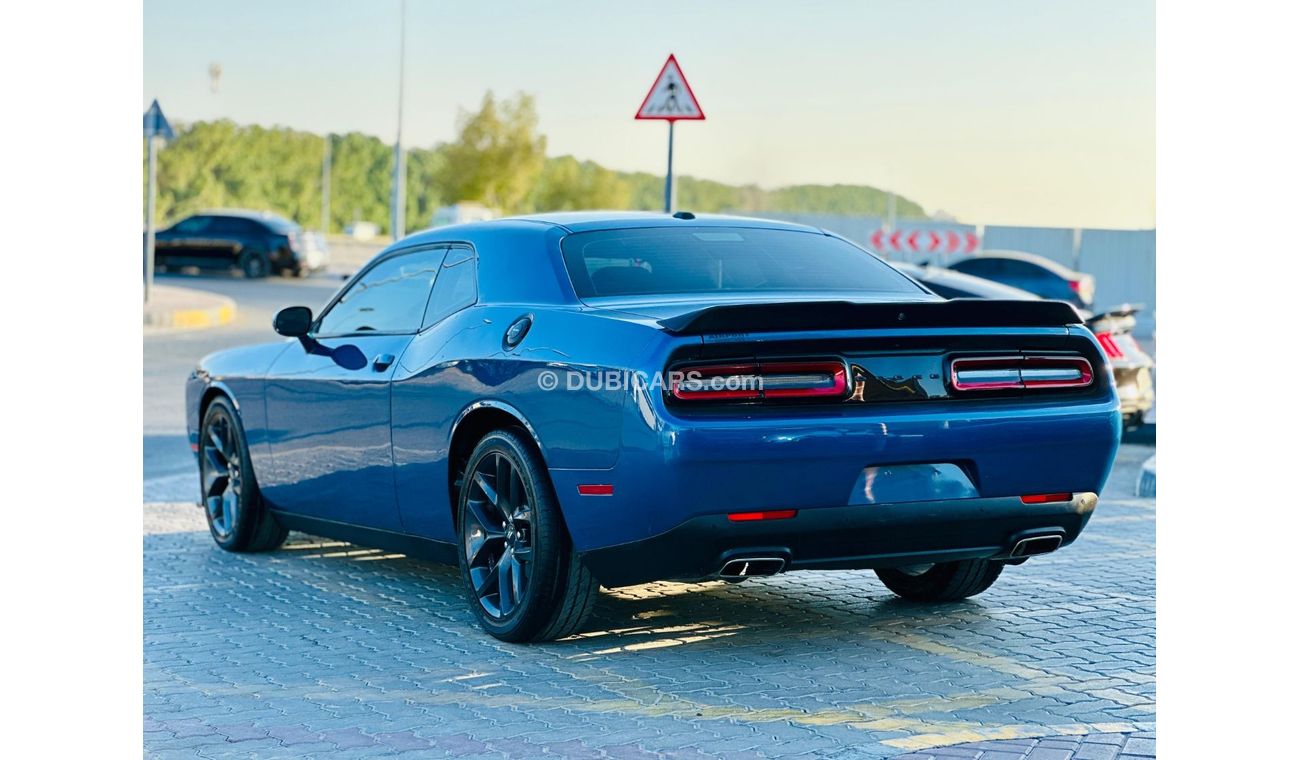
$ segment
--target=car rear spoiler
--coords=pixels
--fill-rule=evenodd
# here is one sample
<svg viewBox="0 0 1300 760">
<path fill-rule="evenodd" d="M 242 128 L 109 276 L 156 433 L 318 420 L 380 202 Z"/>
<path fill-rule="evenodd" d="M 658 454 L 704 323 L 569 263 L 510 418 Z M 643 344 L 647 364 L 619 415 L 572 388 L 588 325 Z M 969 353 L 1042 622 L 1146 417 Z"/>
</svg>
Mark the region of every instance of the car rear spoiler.
<svg viewBox="0 0 1300 760">
<path fill-rule="evenodd" d="M 1014 300 L 955 299 L 946 301 L 899 303 L 859 303 L 843 301 L 794 302 L 713 306 L 661 320 L 659 324 L 668 332 L 680 335 L 695 335 L 720 333 L 847 329 L 948 327 L 1051 327 L 1081 324 L 1082 320 L 1073 306 L 1065 302 L 1045 300 L 1024 301 Z"/>
</svg>

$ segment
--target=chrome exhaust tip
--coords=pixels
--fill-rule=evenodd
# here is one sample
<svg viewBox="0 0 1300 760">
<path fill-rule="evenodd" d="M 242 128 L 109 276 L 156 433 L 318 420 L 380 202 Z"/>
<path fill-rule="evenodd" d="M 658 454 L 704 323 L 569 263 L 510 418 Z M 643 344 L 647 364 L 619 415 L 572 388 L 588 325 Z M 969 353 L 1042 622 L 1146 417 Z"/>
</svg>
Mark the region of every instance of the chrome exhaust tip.
<svg viewBox="0 0 1300 760">
<path fill-rule="evenodd" d="M 1024 538 L 1016 542 L 1009 555 L 1013 558 L 1034 556 L 1049 553 L 1059 548 L 1063 542 L 1063 537 L 1059 535 L 1047 535 Z"/>
<path fill-rule="evenodd" d="M 785 558 L 775 557 L 750 557 L 734 559 L 726 562 L 718 573 L 719 577 L 726 579 L 739 579 L 757 576 L 768 576 L 777 574 L 784 570 L 786 562 Z"/>
</svg>

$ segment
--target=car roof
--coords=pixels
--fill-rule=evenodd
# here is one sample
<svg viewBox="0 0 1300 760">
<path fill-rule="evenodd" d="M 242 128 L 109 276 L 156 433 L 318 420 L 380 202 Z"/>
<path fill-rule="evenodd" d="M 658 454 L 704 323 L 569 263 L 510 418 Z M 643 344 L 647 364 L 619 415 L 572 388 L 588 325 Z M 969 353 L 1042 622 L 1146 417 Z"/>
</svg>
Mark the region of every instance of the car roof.
<svg viewBox="0 0 1300 760">
<path fill-rule="evenodd" d="M 920 266 L 903 262 L 888 262 L 897 269 L 926 285 L 931 283 L 974 294 L 981 298 L 994 298 L 1010 300 L 1039 300 L 1040 297 L 1030 292 L 994 281 L 945 268 L 932 266 Z"/>
<path fill-rule="evenodd" d="M 692 214 L 690 218 L 682 218 L 660 212 L 634 211 L 573 211 L 525 215 L 478 223 L 484 225 L 489 225 L 495 222 L 522 221 L 554 225 L 572 232 L 612 229 L 623 229 L 653 227 L 698 226 L 739 226 L 753 228 L 790 230 L 823 234 L 821 230 L 806 225 L 776 220 L 720 214 Z"/>
<path fill-rule="evenodd" d="M 966 257 L 961 260 L 978 259 L 1012 259 L 1040 266 L 1068 279 L 1079 273 L 1053 260 L 1043 256 L 1026 252 L 1005 250 L 986 250 Z"/>
<path fill-rule="evenodd" d="M 298 226 L 295 222 L 287 218 L 269 211 L 262 211 L 246 209 L 220 208 L 218 209 L 208 209 L 196 212 L 190 216 L 209 216 L 239 218 L 265 222 L 272 222 L 285 225 Z"/>
</svg>

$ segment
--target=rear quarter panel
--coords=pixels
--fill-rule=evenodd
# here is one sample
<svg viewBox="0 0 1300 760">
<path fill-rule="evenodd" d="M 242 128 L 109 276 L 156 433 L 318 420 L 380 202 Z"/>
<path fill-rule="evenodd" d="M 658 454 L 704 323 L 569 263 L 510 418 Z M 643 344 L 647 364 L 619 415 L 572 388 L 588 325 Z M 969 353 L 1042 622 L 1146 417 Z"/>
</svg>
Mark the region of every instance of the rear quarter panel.
<svg viewBox="0 0 1300 760">
<path fill-rule="evenodd" d="M 485 404 L 506 410 L 524 422 L 552 473 L 569 469 L 608 470 L 620 460 L 630 390 L 624 381 L 665 338 L 660 332 L 642 325 L 606 318 L 583 308 L 519 304 L 472 307 L 416 337 L 399 362 L 393 388 L 393 450 L 399 502 L 406 530 L 433 539 L 451 540 L 454 535 L 450 489 L 449 453 L 457 423 L 470 411 Z M 504 332 L 516 319 L 530 314 L 534 322 L 523 342 L 512 350 L 503 347 Z"/>
</svg>

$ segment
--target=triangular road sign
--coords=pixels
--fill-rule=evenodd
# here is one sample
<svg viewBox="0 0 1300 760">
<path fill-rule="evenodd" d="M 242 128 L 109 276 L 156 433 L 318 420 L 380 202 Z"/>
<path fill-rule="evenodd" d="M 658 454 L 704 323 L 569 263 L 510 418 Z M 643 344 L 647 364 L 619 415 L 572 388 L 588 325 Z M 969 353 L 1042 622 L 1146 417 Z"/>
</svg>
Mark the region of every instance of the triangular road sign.
<svg viewBox="0 0 1300 760">
<path fill-rule="evenodd" d="M 174 133 L 166 118 L 162 112 L 157 100 L 155 99 L 149 109 L 145 114 L 143 122 L 144 128 L 144 138 L 150 138 L 156 136 L 161 137 L 165 140 L 170 140 L 174 138 Z"/>
<path fill-rule="evenodd" d="M 674 56 L 670 54 L 654 84 L 645 98 L 635 118 L 639 119 L 682 120 L 704 120 L 705 116 Z"/>
</svg>

